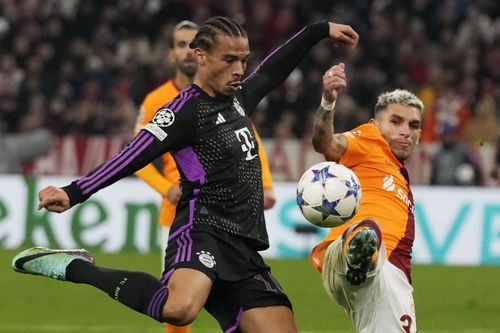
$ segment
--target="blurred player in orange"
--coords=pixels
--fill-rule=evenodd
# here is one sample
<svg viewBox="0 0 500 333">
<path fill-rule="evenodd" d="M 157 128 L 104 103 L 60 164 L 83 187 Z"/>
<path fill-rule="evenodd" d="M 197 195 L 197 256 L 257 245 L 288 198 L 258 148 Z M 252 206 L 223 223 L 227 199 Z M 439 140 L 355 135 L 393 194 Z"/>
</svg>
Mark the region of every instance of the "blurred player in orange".
<svg viewBox="0 0 500 333">
<path fill-rule="evenodd" d="M 194 56 L 194 50 L 190 48 L 189 44 L 196 35 L 198 27 L 194 22 L 185 20 L 180 22 L 174 27 L 170 42 L 169 61 L 175 69 L 175 77 L 169 80 L 149 93 L 145 98 L 140 108 L 135 130 L 136 134 L 151 121 L 157 110 L 177 96 L 181 90 L 193 81 L 197 66 Z M 162 155 L 162 173 L 151 163 L 135 174 L 163 196 L 160 212 L 159 219 L 162 254 L 162 263 L 168 241 L 169 230 L 175 217 L 176 207 L 181 195 L 181 190 L 179 186 L 179 173 L 175 162 L 170 152 Z M 256 138 L 259 148 L 259 157 L 261 162 L 264 196 L 264 209 L 272 208 L 275 203 L 275 199 L 271 174 L 268 162 L 261 140 L 254 126 Z M 184 333 L 190 331 L 190 325 L 181 327 L 171 325 L 166 323 L 168 333 Z"/>
<path fill-rule="evenodd" d="M 322 272 L 323 284 L 328 295 L 345 309 L 357 332 L 416 332 L 416 317 L 414 308 L 410 264 L 414 235 L 414 204 L 408 174 L 403 164 L 410 156 L 421 135 L 423 104 L 413 93 L 399 89 L 381 94 L 376 104 L 373 119 L 349 132 L 334 135 L 334 106 L 340 89 L 346 87 L 345 65 L 341 63 L 328 70 L 323 77 L 323 98 L 314 120 L 313 143 L 315 150 L 323 154 L 327 160 L 344 164 L 356 173 L 361 183 L 362 197 L 360 209 L 351 221 L 339 227 L 332 228 L 326 238 L 312 249 L 311 259 L 315 268 Z"/>
</svg>

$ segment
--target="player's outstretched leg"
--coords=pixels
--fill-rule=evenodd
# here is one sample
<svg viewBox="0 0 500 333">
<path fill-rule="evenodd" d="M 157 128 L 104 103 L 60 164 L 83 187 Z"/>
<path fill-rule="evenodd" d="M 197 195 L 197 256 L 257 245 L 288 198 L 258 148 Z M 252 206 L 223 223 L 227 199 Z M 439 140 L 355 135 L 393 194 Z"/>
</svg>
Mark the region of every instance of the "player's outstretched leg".
<svg viewBox="0 0 500 333">
<path fill-rule="evenodd" d="M 346 278 L 349 283 L 353 285 L 360 285 L 365 282 L 368 273 L 376 259 L 381 240 L 381 233 L 379 227 L 373 220 L 365 219 L 353 228 L 346 236 L 343 242 L 343 251 L 346 258 L 348 269 L 346 274 Z"/>
<path fill-rule="evenodd" d="M 163 308 L 168 297 L 168 290 L 161 281 L 146 273 L 102 268 L 94 265 L 94 258 L 85 250 L 55 250 L 46 248 L 36 247 L 21 252 L 12 259 L 12 268 L 18 272 L 49 277 L 60 280 L 91 285 L 105 292 L 114 299 L 134 310 L 142 313 L 158 321 L 163 322 Z"/>
<path fill-rule="evenodd" d="M 12 261 L 12 268 L 16 271 L 21 273 L 45 276 L 48 277 L 64 281 L 66 280 L 66 269 L 69 264 L 76 259 L 78 259 L 94 264 L 94 258 L 85 249 L 63 250 L 55 250 L 43 247 L 34 247 L 21 252 L 14 257 Z"/>
</svg>

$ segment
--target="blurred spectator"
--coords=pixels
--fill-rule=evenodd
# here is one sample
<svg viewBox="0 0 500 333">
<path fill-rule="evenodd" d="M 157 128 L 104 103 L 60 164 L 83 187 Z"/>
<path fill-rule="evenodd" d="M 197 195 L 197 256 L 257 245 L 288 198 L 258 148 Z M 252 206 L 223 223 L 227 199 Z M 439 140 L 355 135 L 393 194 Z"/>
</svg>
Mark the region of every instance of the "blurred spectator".
<svg viewBox="0 0 500 333">
<path fill-rule="evenodd" d="M 499 134 L 500 123 L 497 119 L 496 114 L 496 103 L 493 96 L 490 94 L 483 94 L 475 104 L 473 111 L 473 115 L 466 125 L 464 139 L 469 142 L 481 146 L 485 144 L 495 144 Z"/>
<path fill-rule="evenodd" d="M 135 121 L 137 117 L 137 109 L 130 96 L 129 85 L 122 83 L 115 86 L 112 96 L 112 100 L 109 107 L 110 107 L 109 114 L 107 121 L 110 125 L 107 129 L 108 133 L 115 134 L 133 133 Z"/>
<path fill-rule="evenodd" d="M 431 185 L 480 185 L 480 173 L 479 169 L 473 162 L 466 147 L 459 138 L 457 128 L 454 124 L 443 124 L 441 135 L 441 141 L 438 149 L 432 161 L 431 181 Z"/>
<path fill-rule="evenodd" d="M 296 118 L 294 113 L 290 111 L 285 111 L 276 125 L 273 135 L 274 138 L 280 140 L 288 139 L 292 139 L 296 137 Z"/>
<path fill-rule="evenodd" d="M 0 113 L 4 121 L 12 126 L 12 129 L 16 129 L 20 119 L 20 115 L 15 102 L 19 95 L 24 76 L 24 72 L 17 67 L 15 58 L 10 54 L 6 53 L 0 59 Z"/>
<path fill-rule="evenodd" d="M 435 100 L 430 109 L 426 110 L 427 114 L 424 121 L 422 136 L 422 141 L 427 142 L 435 142 L 439 139 L 445 128 L 451 126 L 455 129 L 458 139 L 463 139 L 465 134 L 465 129 L 469 116 L 469 109 L 462 96 L 451 86 L 446 86 L 438 92 Z"/>
</svg>

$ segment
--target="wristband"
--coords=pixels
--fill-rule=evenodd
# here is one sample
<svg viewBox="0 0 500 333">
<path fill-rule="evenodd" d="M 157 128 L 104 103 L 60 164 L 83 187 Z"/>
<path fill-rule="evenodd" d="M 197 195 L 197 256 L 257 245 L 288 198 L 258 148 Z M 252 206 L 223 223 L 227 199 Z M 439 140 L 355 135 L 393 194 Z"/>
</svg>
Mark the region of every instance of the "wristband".
<svg viewBox="0 0 500 333">
<path fill-rule="evenodd" d="M 320 104 L 322 108 L 326 110 L 331 111 L 334 109 L 336 102 L 335 100 L 332 102 L 327 101 L 323 96 Z"/>
</svg>

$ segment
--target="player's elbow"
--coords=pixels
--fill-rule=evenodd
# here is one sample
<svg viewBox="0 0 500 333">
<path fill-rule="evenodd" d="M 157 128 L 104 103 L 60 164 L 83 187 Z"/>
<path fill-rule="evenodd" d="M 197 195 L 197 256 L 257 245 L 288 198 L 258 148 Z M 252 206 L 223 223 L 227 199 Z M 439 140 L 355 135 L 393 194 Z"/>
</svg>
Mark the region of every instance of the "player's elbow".
<svg viewBox="0 0 500 333">
<path fill-rule="evenodd" d="M 316 142 L 313 138 L 313 146 L 316 152 L 317 152 L 323 155 L 327 161 L 339 162 L 343 154 L 343 151 L 338 149 L 334 144 L 327 144 L 320 142 Z"/>
</svg>

